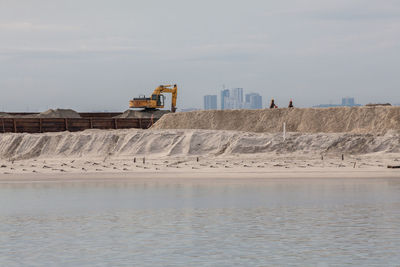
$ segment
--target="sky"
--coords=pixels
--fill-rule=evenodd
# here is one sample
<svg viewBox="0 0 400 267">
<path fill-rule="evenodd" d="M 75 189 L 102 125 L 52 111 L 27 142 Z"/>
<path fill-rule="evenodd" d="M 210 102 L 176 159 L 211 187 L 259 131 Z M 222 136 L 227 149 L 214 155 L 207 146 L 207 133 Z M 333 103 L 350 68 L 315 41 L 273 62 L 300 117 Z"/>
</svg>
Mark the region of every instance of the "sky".
<svg viewBox="0 0 400 267">
<path fill-rule="evenodd" d="M 223 87 L 230 88 L 241 87 L 246 92 L 256 92 L 264 96 L 264 105 L 273 97 L 279 105 L 285 105 L 292 98 L 296 106 L 305 107 L 325 103 L 340 103 L 343 96 L 355 97 L 357 103 L 383 102 L 400 103 L 400 0 L 287 0 L 204 0 L 200 1 L 182 0 L 148 0 L 144 1 L 130 0 L 0 0 L 0 111 L 41 111 L 51 108 L 70 108 L 80 111 L 122 111 L 128 108 L 129 99 L 144 94 L 148 95 L 160 84 L 178 84 L 178 108 L 200 108 L 203 104 L 203 96 L 207 94 L 219 94 Z"/>
</svg>

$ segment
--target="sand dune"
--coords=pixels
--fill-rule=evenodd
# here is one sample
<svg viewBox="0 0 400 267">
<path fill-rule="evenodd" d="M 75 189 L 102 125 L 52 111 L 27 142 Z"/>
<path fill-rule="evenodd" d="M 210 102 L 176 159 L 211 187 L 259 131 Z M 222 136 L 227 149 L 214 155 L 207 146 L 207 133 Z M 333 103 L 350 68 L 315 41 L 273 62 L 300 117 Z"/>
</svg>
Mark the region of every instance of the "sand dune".
<svg viewBox="0 0 400 267">
<path fill-rule="evenodd" d="M 8 133 L 0 135 L 0 158 L 7 159 L 27 159 L 41 157 L 45 158 L 62 157 L 72 157 L 76 158 L 85 157 L 124 156 L 147 155 L 154 157 L 170 156 L 174 157 L 185 156 L 222 156 L 264 153 L 300 153 L 304 154 L 311 153 L 340 153 L 363 154 L 376 152 L 395 153 L 400 153 L 400 135 L 394 131 L 383 135 L 339 133 L 331 134 L 310 134 L 288 133 L 285 141 L 281 133 L 254 133 L 234 131 L 199 130 L 88 130 L 83 132 L 72 133 L 68 132 L 36 134 L 20 134 Z"/>
<path fill-rule="evenodd" d="M 356 133 L 370 133 L 381 134 L 391 130 L 400 131 L 400 107 L 386 107 L 378 106 L 376 107 L 357 107 L 319 108 L 272 109 L 252 110 L 228 110 L 198 111 L 169 114 L 164 115 L 153 127 L 155 129 L 202 129 L 225 130 L 233 130 L 251 132 L 261 132 L 274 133 L 281 132 L 283 127 L 283 123 L 286 123 L 286 129 L 291 132 L 310 133 L 343 133 L 347 132 Z"/>
</svg>

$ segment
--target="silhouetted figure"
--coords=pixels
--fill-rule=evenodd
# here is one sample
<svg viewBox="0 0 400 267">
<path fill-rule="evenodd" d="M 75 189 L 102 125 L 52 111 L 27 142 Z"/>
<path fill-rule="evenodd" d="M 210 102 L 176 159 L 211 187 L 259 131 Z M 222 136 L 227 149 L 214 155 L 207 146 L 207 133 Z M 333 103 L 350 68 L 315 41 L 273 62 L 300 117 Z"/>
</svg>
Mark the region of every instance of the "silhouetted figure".
<svg viewBox="0 0 400 267">
<path fill-rule="evenodd" d="M 270 109 L 277 108 L 279 107 L 274 103 L 274 99 L 271 100 Z"/>
<path fill-rule="evenodd" d="M 288 108 L 293 108 L 294 107 L 293 104 L 292 98 L 289 103 Z"/>
</svg>

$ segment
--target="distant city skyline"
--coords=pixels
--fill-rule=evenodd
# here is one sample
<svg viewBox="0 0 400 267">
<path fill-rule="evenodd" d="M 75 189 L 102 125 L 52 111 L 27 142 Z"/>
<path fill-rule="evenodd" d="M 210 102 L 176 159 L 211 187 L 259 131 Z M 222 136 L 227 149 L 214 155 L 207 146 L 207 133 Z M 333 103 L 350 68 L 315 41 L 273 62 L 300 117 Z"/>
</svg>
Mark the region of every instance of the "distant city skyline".
<svg viewBox="0 0 400 267">
<path fill-rule="evenodd" d="M 342 104 L 319 104 L 312 107 L 331 107 L 346 106 L 348 107 L 361 106 L 361 104 L 357 104 L 354 97 L 343 97 L 341 103 Z"/>
<path fill-rule="evenodd" d="M 204 110 L 219 109 L 223 110 L 232 109 L 259 109 L 263 108 L 263 99 L 261 95 L 253 92 L 244 94 L 244 88 L 234 88 L 230 89 L 224 89 L 220 91 L 220 106 L 217 105 L 218 101 L 218 94 L 212 95 L 205 95 L 203 98 L 203 104 Z"/>
<path fill-rule="evenodd" d="M 233 88 L 231 89 L 224 89 L 220 91 L 220 106 L 217 105 L 218 101 L 218 95 L 205 95 L 203 103 L 204 103 L 204 110 L 210 110 L 219 109 L 223 110 L 234 109 L 256 109 L 269 108 L 269 103 L 267 98 L 265 106 L 264 104 L 263 97 L 257 93 L 246 93 L 243 99 L 244 89 L 242 88 Z M 334 107 L 345 106 L 350 107 L 361 106 L 363 105 L 356 103 L 355 97 L 341 97 L 341 103 L 333 104 L 318 104 L 311 107 Z M 275 104 L 279 104 L 278 106 L 282 107 L 286 107 L 286 103 L 283 104 L 275 102 Z M 392 103 L 392 105 L 396 106 L 400 104 Z"/>
<path fill-rule="evenodd" d="M 327 101 L 321 103 L 317 103 L 309 106 L 299 106 L 295 99 L 290 98 L 286 99 L 278 99 L 274 97 L 266 97 L 262 96 L 258 93 L 243 93 L 246 91 L 242 88 L 233 88 L 229 89 L 225 88 L 219 91 L 219 94 L 215 94 L 211 96 L 217 97 L 217 109 L 251 109 L 268 108 L 270 103 L 270 99 L 275 99 L 275 103 L 280 107 L 286 107 L 290 100 L 292 99 L 296 107 L 333 107 L 346 106 L 350 107 L 357 106 L 361 106 L 372 103 L 380 104 L 385 103 L 389 103 L 394 106 L 400 106 L 400 103 L 392 102 L 373 101 L 369 101 L 365 103 L 356 103 L 356 97 L 337 97 L 337 103 L 333 103 L 336 101 L 329 100 L 329 104 L 326 104 Z M 253 99 L 253 103 L 255 102 L 258 104 L 248 104 L 252 101 L 248 101 L 252 95 Z M 198 110 L 199 108 L 190 107 L 189 110 Z M 241 102 L 236 99 L 242 99 L 244 100 Z M 204 100 L 202 109 L 204 109 Z"/>
</svg>

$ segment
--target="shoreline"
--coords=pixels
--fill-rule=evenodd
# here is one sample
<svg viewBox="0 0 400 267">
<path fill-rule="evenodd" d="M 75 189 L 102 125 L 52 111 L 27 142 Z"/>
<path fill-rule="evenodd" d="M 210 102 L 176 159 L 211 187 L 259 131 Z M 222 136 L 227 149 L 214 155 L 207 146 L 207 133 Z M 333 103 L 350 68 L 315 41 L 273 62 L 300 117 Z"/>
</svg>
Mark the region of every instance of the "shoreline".
<svg viewBox="0 0 400 267">
<path fill-rule="evenodd" d="M 0 174 L 0 183 L 27 182 L 91 182 L 89 181 L 97 182 L 101 181 L 105 182 L 126 181 L 191 181 L 195 180 L 199 181 L 232 180 L 287 179 L 293 180 L 302 179 L 400 179 L 400 170 L 380 169 L 375 168 L 361 170 L 357 169 L 353 170 L 336 170 L 319 168 L 310 170 L 298 169 L 285 170 L 245 171 L 236 170 L 234 171 L 192 171 L 185 170 L 181 171 L 164 171 L 160 172 L 150 171 L 122 172 L 82 173 L 32 173 Z"/>
<path fill-rule="evenodd" d="M 325 157 L 323 160 L 316 155 L 289 154 L 285 155 L 246 155 L 223 157 L 147 157 L 144 163 L 144 158 L 116 157 L 97 158 L 93 157 L 37 158 L 16 161 L 0 160 L 0 182 L 25 181 L 74 181 L 79 180 L 90 181 L 154 179 L 158 180 L 223 179 L 242 180 L 257 179 L 270 179 L 329 178 L 400 178 L 400 169 L 388 169 L 387 165 L 399 165 L 400 155 L 396 154 L 378 154 L 346 156 L 344 160 L 339 157 Z"/>
</svg>

